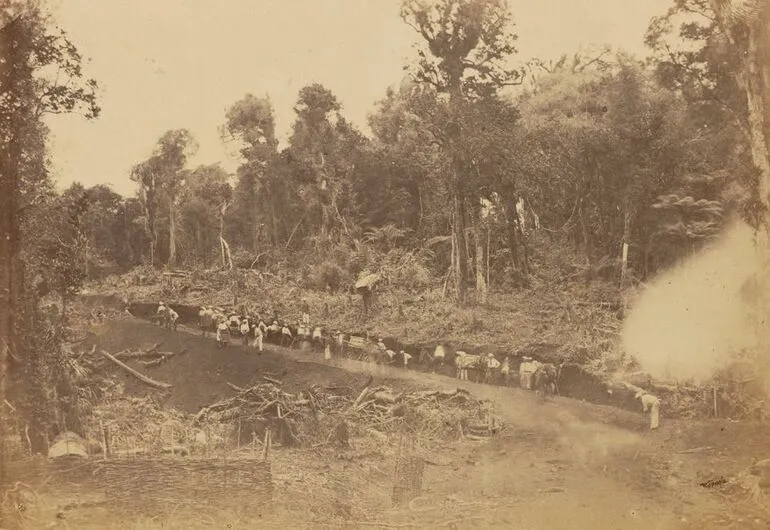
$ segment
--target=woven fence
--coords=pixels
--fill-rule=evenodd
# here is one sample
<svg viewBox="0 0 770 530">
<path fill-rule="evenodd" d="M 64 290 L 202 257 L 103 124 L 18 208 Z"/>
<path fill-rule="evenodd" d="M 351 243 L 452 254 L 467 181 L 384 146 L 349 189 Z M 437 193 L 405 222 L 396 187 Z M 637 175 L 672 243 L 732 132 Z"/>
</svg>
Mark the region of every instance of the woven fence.
<svg viewBox="0 0 770 530">
<path fill-rule="evenodd" d="M 154 513 L 184 506 L 199 507 L 207 504 L 230 509 L 250 508 L 261 509 L 267 507 L 272 497 L 272 482 L 270 464 L 260 459 L 215 460 L 207 459 L 145 458 L 141 459 L 122 459 L 102 462 L 96 471 L 96 475 L 105 486 L 109 499 L 123 507 L 134 509 L 143 513 Z"/>
<path fill-rule="evenodd" d="M 415 440 L 411 437 L 405 437 L 400 440 L 395 466 L 395 472 L 394 485 L 392 495 L 392 502 L 393 506 L 397 506 L 405 504 L 414 498 L 420 496 L 422 492 L 422 487 L 424 467 L 424 459 L 415 453 Z"/>
<path fill-rule="evenodd" d="M 9 467 L 7 476 L 0 479 L 0 489 L 4 490 L 18 481 L 37 489 L 64 488 L 74 494 L 90 490 L 101 491 L 110 507 L 120 510 L 128 510 L 152 516 L 183 508 L 198 510 L 207 506 L 238 511 L 267 511 L 272 498 L 273 488 L 270 463 L 259 458 L 215 459 L 199 459 L 164 457 L 142 457 L 104 460 L 91 460 L 66 458 L 49 460 L 35 459 L 14 463 Z"/>
</svg>

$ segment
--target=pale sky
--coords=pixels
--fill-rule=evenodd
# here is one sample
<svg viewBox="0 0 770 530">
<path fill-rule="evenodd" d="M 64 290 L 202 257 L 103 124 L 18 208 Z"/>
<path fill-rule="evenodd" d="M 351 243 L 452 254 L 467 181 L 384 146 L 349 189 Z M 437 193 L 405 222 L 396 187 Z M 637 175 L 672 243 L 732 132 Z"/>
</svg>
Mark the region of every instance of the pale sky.
<svg viewBox="0 0 770 530">
<path fill-rule="evenodd" d="M 294 118 L 293 108 L 299 89 L 316 81 L 328 87 L 341 100 L 344 115 L 368 135 L 366 118 L 388 86 L 398 84 L 404 75 L 402 67 L 414 58 L 413 43 L 418 41 L 416 33 L 399 19 L 398 0 L 105 0 L 50 0 L 52 13 L 85 58 L 84 71 L 100 83 L 102 115 L 93 123 L 75 116 L 51 117 L 53 170 L 60 187 L 77 180 L 88 186 L 105 182 L 124 195 L 132 195 L 136 186 L 128 179 L 131 166 L 147 157 L 163 132 L 175 128 L 188 128 L 201 146 L 191 165 L 219 162 L 232 171 L 240 162 L 222 146 L 218 131 L 228 107 L 248 93 L 260 96 L 269 94 L 275 109 L 279 137 L 285 141 Z M 642 38 L 650 17 L 664 13 L 673 0 L 510 0 L 522 63 L 532 57 L 548 59 L 594 45 L 607 44 L 637 54 L 645 54 Z"/>
</svg>

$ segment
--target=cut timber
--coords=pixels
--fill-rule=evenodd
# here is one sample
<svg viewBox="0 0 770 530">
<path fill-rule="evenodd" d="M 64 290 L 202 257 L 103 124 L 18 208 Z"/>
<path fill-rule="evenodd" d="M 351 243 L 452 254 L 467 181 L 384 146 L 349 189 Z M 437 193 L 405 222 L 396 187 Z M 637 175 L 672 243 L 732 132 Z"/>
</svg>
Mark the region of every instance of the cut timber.
<svg viewBox="0 0 770 530">
<path fill-rule="evenodd" d="M 366 384 L 352 405 L 350 410 L 355 410 L 358 405 L 362 402 L 368 391 L 373 381 L 373 377 L 370 377 Z"/>
<path fill-rule="evenodd" d="M 138 372 L 125 364 L 106 351 L 101 350 L 101 353 L 108 359 L 144 383 L 155 388 L 166 389 L 170 389 L 172 385 L 165 383 L 156 381 Z"/>
<path fill-rule="evenodd" d="M 397 396 L 387 391 L 378 391 L 373 394 L 373 398 L 378 401 L 383 402 L 390 404 L 394 404 L 397 400 Z"/>
<path fill-rule="evenodd" d="M 140 363 L 145 366 L 159 366 L 165 359 L 164 357 L 160 357 L 158 358 L 153 360 L 145 361 L 139 360 Z"/>
<path fill-rule="evenodd" d="M 263 379 L 266 381 L 278 386 L 282 386 L 282 382 L 276 379 L 271 378 L 266 376 L 263 376 Z"/>
<path fill-rule="evenodd" d="M 247 391 L 247 389 L 238 386 L 229 382 L 226 384 L 236 391 L 241 393 Z"/>
</svg>

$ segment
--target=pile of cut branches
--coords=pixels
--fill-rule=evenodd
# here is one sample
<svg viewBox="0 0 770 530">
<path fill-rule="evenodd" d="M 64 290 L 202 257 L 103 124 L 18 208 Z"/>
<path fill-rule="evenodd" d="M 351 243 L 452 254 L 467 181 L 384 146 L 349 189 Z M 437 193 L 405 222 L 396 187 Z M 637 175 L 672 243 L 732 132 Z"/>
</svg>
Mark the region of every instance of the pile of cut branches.
<svg viewBox="0 0 770 530">
<path fill-rule="evenodd" d="M 348 429 L 359 433 L 376 431 L 381 433 L 407 431 L 432 439 L 455 437 L 462 435 L 491 436 L 503 426 L 486 403 L 472 398 L 466 390 L 397 392 L 386 386 L 372 386 L 371 381 L 358 393 L 347 387 L 323 387 L 316 385 L 296 393 L 285 392 L 277 382 L 268 381 L 249 388 L 240 388 L 233 385 L 235 395 L 212 404 L 200 410 L 193 420 L 193 426 L 208 422 L 250 424 L 255 431 L 268 428 L 277 433 L 276 440 L 283 445 L 315 445 L 328 443 L 333 439 L 346 444 Z"/>
</svg>

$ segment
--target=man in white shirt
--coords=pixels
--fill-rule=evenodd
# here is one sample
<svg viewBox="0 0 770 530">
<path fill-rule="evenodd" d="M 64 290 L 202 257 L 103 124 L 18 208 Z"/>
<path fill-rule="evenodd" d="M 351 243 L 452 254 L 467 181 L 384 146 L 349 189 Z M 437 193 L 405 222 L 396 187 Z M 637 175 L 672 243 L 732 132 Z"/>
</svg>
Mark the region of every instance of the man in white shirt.
<svg viewBox="0 0 770 530">
<path fill-rule="evenodd" d="M 390 349 L 386 349 L 385 352 L 385 360 L 386 364 L 392 364 L 394 360 L 396 355 L 395 351 Z"/>
<path fill-rule="evenodd" d="M 253 345 L 257 348 L 260 355 L 263 351 L 263 340 L 264 334 L 262 326 L 258 325 L 254 327 L 253 331 L 254 333 L 254 340 Z M 261 321 L 260 324 L 265 325 Z"/>
<path fill-rule="evenodd" d="M 403 350 L 402 351 L 401 349 L 400 354 L 402 357 L 403 363 L 403 367 L 406 368 L 408 367 L 408 363 L 409 361 L 412 357 L 413 356 Z"/>
<path fill-rule="evenodd" d="M 659 421 L 660 401 L 657 397 L 645 392 L 641 391 L 636 394 L 636 399 L 640 399 L 643 407 L 643 412 L 650 412 L 650 430 L 656 430 L 659 426 Z"/>
<path fill-rule="evenodd" d="M 240 327 L 240 331 L 242 338 L 244 346 L 248 345 L 248 341 L 250 329 L 250 324 L 248 319 L 244 318 L 241 322 Z"/>
<path fill-rule="evenodd" d="M 497 359 L 491 352 L 482 357 L 483 362 L 484 374 L 485 382 L 489 384 L 493 383 L 494 379 L 495 370 L 500 367 L 500 363 Z"/>
<path fill-rule="evenodd" d="M 446 347 L 442 344 L 438 344 L 435 349 L 433 354 L 432 365 L 432 371 L 434 374 L 437 370 L 437 367 L 441 367 L 445 364 L 446 360 Z"/>
<path fill-rule="evenodd" d="M 174 331 L 178 330 L 177 329 L 177 323 L 179 315 L 170 307 L 168 307 L 168 328 Z"/>
<path fill-rule="evenodd" d="M 223 316 L 220 320 L 217 326 L 216 337 L 217 343 L 219 347 L 225 347 L 226 334 L 230 334 L 229 333 L 227 322 Z"/>
<path fill-rule="evenodd" d="M 510 365 L 509 358 L 510 357 L 506 356 L 501 366 L 500 371 L 503 382 L 503 384 L 507 386 L 510 382 Z"/>
<path fill-rule="evenodd" d="M 537 368 L 537 364 L 533 361 L 531 357 L 524 356 L 520 365 L 519 371 L 520 379 L 520 386 L 525 389 L 530 390 L 532 389 L 533 375 Z"/>
<path fill-rule="evenodd" d="M 158 307 L 156 312 L 157 320 L 158 325 L 165 326 L 166 322 L 167 314 L 167 310 L 168 310 L 163 301 L 161 301 Z"/>
<path fill-rule="evenodd" d="M 208 329 L 211 321 L 210 316 L 211 314 L 206 306 L 201 306 L 199 313 L 199 327 L 201 328 L 203 337 L 206 337 Z"/>
</svg>

